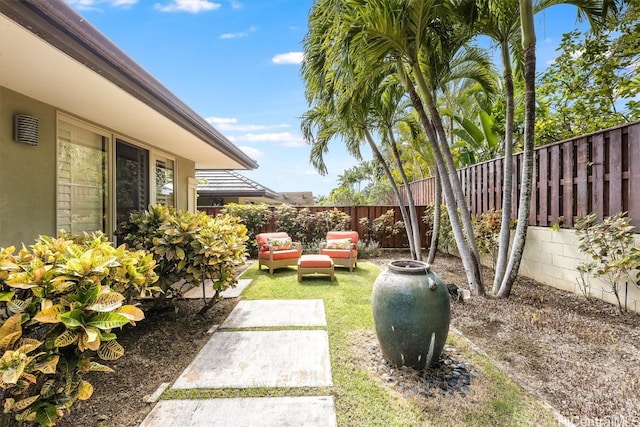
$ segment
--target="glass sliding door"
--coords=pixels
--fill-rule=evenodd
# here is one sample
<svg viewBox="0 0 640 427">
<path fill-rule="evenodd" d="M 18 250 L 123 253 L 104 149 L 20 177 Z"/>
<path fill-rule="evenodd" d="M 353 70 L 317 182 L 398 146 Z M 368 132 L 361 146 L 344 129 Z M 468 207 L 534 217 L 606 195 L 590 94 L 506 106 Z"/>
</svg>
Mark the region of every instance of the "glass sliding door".
<svg viewBox="0 0 640 427">
<path fill-rule="evenodd" d="M 132 145 L 120 140 L 116 140 L 115 170 L 116 180 L 115 184 L 116 202 L 116 221 L 117 225 L 127 221 L 130 213 L 135 212 L 143 211 L 147 209 L 150 201 L 149 196 L 149 151 L 145 149 Z"/>
<path fill-rule="evenodd" d="M 97 131 L 78 126 L 61 118 L 58 122 L 57 165 L 57 229 L 66 231 L 74 235 L 80 235 L 84 232 L 102 231 L 108 234 L 107 223 L 107 149 L 109 140 L 108 136 Z"/>
</svg>

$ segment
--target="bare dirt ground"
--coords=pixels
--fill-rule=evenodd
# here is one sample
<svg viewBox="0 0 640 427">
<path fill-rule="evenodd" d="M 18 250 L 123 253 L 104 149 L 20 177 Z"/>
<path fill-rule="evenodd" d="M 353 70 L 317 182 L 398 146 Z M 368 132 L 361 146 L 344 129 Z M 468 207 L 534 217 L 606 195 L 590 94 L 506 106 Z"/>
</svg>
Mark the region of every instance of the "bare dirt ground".
<svg viewBox="0 0 640 427">
<path fill-rule="evenodd" d="M 632 313 L 620 315 L 616 308 L 606 303 L 563 292 L 521 277 L 516 283 L 512 296 L 507 300 L 475 298 L 465 303 L 452 302 L 452 325 L 487 354 L 528 392 L 550 404 L 568 420 L 578 426 L 640 426 L 640 315 Z M 208 331 L 212 325 L 221 323 L 235 306 L 237 299 L 221 301 L 203 317 L 194 316 L 201 307 L 202 301 L 177 301 L 177 308 L 158 313 L 147 313 L 147 318 L 136 326 L 118 332 L 119 340 L 126 350 L 125 356 L 111 365 L 116 372 L 110 374 L 92 373 L 88 379 L 94 386 L 94 394 L 88 401 L 77 403 L 63 421 L 61 426 L 137 426 L 151 409 L 151 405 L 143 401 L 144 397 L 153 393 L 164 381 L 170 383 L 176 379 L 210 337 Z M 430 393 L 423 392 L 424 384 L 419 375 L 401 375 L 401 381 L 386 377 L 381 381 L 429 410 Z M 445 281 L 463 287 L 466 281 L 459 259 L 441 254 L 432 267 Z M 356 342 L 354 360 L 368 368 L 381 365 L 375 334 L 371 333 Z M 472 371 L 451 348 L 446 347 L 444 355 Z M 371 260 L 383 269 L 398 253 Z M 376 375 L 388 376 L 390 371 L 379 369 L 371 371 Z M 465 393 L 451 393 L 451 399 L 465 399 Z M 486 271 L 484 280 L 490 284 L 491 272 Z M 473 378 L 467 388 L 474 389 Z M 391 370 L 392 375 L 399 375 L 397 371 Z"/>
</svg>

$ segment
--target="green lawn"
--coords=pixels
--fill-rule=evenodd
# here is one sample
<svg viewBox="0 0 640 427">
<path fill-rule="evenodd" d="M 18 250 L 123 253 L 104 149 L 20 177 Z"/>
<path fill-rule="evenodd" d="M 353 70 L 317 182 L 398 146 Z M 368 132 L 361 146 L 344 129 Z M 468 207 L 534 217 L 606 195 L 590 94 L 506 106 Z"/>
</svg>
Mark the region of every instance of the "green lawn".
<svg viewBox="0 0 640 427">
<path fill-rule="evenodd" d="M 257 262 L 241 276 L 245 279 L 252 279 L 252 283 L 243 293 L 244 299 L 324 299 L 330 345 L 331 363 L 334 387 L 330 391 L 334 397 L 339 426 L 396 426 L 437 425 L 500 426 L 557 425 L 551 414 L 533 399 L 524 393 L 486 358 L 473 351 L 463 340 L 450 333 L 448 342 L 461 351 L 465 359 L 481 372 L 476 385 L 472 383 L 471 389 L 480 389 L 477 398 L 467 397 L 465 405 L 456 405 L 461 397 L 452 397 L 453 412 L 423 409 L 414 402 L 405 398 L 386 387 L 353 359 L 350 349 L 350 336 L 362 330 L 374 331 L 370 300 L 373 283 L 380 272 L 379 267 L 367 262 L 360 262 L 352 274 L 346 269 L 336 268 L 336 281 L 331 281 L 325 276 L 304 276 L 302 283 L 298 282 L 295 267 L 278 270 L 271 276 L 267 270 L 258 271 Z M 291 389 L 284 393 L 295 395 L 296 391 Z M 313 394 L 313 390 L 303 390 L 303 394 Z M 326 394 L 328 390 L 322 389 L 317 394 Z M 475 399 L 477 404 L 470 404 Z"/>
</svg>

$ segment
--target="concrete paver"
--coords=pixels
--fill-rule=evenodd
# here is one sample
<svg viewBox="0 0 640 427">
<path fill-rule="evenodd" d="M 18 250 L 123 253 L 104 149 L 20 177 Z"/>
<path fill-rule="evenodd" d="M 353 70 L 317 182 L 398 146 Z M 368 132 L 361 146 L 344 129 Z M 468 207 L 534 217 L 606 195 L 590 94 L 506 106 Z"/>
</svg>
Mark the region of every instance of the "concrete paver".
<svg viewBox="0 0 640 427">
<path fill-rule="evenodd" d="M 332 427 L 337 426 L 333 398 L 329 396 L 307 396 L 303 397 L 274 397 L 174 400 L 168 400 L 159 402 L 139 427 L 213 426 L 256 427 L 286 427 L 293 426 L 316 427 Z"/>
<path fill-rule="evenodd" d="M 239 297 L 244 289 L 251 283 L 251 279 L 239 279 L 235 287 L 227 289 L 220 294 L 224 298 L 234 298 Z M 184 292 L 183 297 L 187 299 L 198 299 L 202 298 L 202 286 L 197 286 Z M 214 292 L 211 279 L 207 279 L 205 282 L 205 292 L 206 298 L 210 298 L 214 296 Z"/>
<path fill-rule="evenodd" d="M 313 300 L 245 300 L 239 301 L 237 305 L 220 327 L 221 329 L 228 328 L 280 327 L 286 326 L 319 327 L 326 326 L 326 319 L 323 300 L 319 299 Z"/>
<path fill-rule="evenodd" d="M 241 300 L 228 317 L 173 384 L 172 389 L 201 389 L 283 387 L 332 387 L 332 382 L 327 331 L 318 329 L 292 330 L 288 327 L 320 327 L 327 326 L 323 300 Z M 139 427 L 174 427 L 178 426 L 205 427 L 216 425 L 228 427 L 283 427 L 296 426 L 319 427 L 336 427 L 337 423 L 334 402 L 332 396 L 291 396 L 287 397 L 263 397 L 159 400 Z M 261 327 L 270 328 L 286 328 L 279 330 L 242 330 Z M 199 292 L 199 298 L 202 291 L 200 287 L 192 292 Z"/>
<path fill-rule="evenodd" d="M 323 387 L 332 385 L 327 331 L 322 330 L 286 330 L 282 331 L 258 331 L 216 332 L 191 363 L 175 381 L 173 389 L 207 388 L 211 389 L 224 388 L 285 387 Z"/>
</svg>

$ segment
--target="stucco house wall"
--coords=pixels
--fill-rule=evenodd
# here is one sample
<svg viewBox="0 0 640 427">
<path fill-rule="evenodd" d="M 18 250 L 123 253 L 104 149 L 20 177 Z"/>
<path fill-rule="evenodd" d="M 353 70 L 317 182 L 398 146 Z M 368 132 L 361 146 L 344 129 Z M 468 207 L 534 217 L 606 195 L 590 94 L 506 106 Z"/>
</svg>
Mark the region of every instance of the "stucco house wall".
<svg viewBox="0 0 640 427">
<path fill-rule="evenodd" d="M 2 196 L 0 200 L 0 246 L 5 247 L 10 245 L 19 246 L 23 243 L 29 246 L 38 235 L 53 235 L 57 234 L 56 223 L 56 166 L 57 118 L 60 111 L 54 106 L 43 103 L 0 86 L 0 185 L 2 185 Z M 172 153 L 167 153 L 175 157 L 175 178 L 176 209 L 188 209 L 188 192 L 189 178 L 195 176 L 195 162 Z M 13 141 L 14 114 L 23 114 L 38 118 L 39 122 L 39 140 L 37 146 Z M 117 137 L 131 141 L 135 140 L 122 135 L 118 130 L 85 121 L 89 125 L 96 126 L 110 133 L 113 141 Z M 135 141 L 154 150 L 152 141 Z"/>
<path fill-rule="evenodd" d="M 194 179 L 195 175 L 195 162 L 191 160 L 178 156 L 176 156 L 176 208 L 186 210 L 190 208 L 188 205 L 188 196 L 190 181 Z M 195 212 L 195 205 L 193 209 Z"/>
<path fill-rule="evenodd" d="M 55 192 L 56 146 L 55 142 L 56 122 L 56 112 L 55 108 L 2 87 L 0 87 L 0 186 L 2 194 L 0 198 L 0 246 L 31 244 L 39 234 L 55 234 Z M 39 118 L 39 144 L 35 146 L 13 141 L 13 117 L 15 113 L 25 114 Z"/>
</svg>

